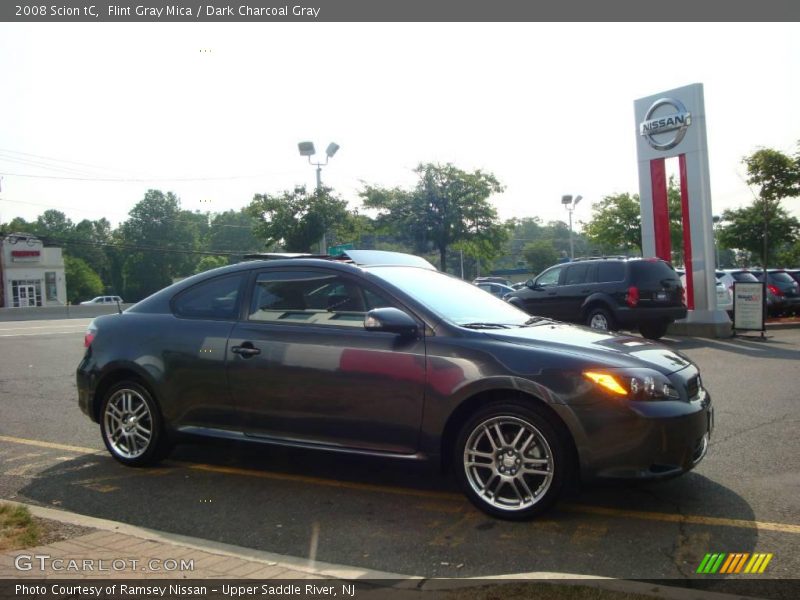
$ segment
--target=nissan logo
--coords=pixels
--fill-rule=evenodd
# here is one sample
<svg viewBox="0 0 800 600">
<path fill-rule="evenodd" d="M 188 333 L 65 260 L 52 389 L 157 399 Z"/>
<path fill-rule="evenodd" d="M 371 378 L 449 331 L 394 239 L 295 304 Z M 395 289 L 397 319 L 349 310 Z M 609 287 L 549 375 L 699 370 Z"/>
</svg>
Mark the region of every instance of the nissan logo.
<svg viewBox="0 0 800 600">
<path fill-rule="evenodd" d="M 645 116 L 645 120 L 640 124 L 640 133 L 655 150 L 669 150 L 678 145 L 683 139 L 688 128 L 691 124 L 691 114 L 679 100 L 667 98 L 663 98 L 654 102 L 648 110 Z M 674 111 L 655 117 L 654 116 L 658 109 L 665 106 L 673 108 Z M 665 140 L 663 135 L 669 132 L 675 132 L 673 136 L 668 136 Z"/>
</svg>

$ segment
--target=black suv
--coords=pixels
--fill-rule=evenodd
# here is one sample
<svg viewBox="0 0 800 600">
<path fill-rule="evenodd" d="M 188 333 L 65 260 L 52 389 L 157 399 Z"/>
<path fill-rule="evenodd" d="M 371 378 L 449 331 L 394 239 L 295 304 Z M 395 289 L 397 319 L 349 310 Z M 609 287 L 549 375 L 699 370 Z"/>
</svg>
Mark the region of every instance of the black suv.
<svg viewBox="0 0 800 600">
<path fill-rule="evenodd" d="M 506 300 L 532 314 L 564 321 L 583 323 L 597 329 L 638 329 L 645 338 L 658 339 L 664 335 L 670 323 L 686 316 L 687 310 L 684 301 L 684 292 L 679 276 L 668 263 L 660 259 L 599 258 L 595 259 L 581 259 L 553 266 L 527 282 L 525 287 L 508 296 Z"/>
</svg>

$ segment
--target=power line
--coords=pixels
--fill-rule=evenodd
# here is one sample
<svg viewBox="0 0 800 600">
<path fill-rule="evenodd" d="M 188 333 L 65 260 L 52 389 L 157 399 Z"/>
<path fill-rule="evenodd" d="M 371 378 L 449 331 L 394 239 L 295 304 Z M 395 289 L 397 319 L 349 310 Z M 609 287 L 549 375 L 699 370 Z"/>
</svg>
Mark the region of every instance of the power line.
<svg viewBox="0 0 800 600">
<path fill-rule="evenodd" d="M 88 209 L 82 209 L 57 205 L 52 205 L 41 203 L 27 201 L 3 199 L 0 199 L 1 202 L 5 202 L 37 206 L 54 210 L 63 210 L 95 213 L 96 211 Z M 211 222 L 207 225 L 210 227 L 224 227 L 231 228 L 252 229 L 252 226 L 244 225 L 222 224 L 216 224 Z M 163 221 L 179 223 L 194 223 L 194 221 L 179 219 L 164 218 Z M 209 214 L 220 215 L 225 213 L 211 213 Z M 114 214 L 123 214 L 120 212 L 115 212 Z"/>
<path fill-rule="evenodd" d="M 90 246 L 115 249 L 181 254 L 208 256 L 240 256 L 252 252 L 252 250 L 242 251 L 225 250 L 215 251 L 190 250 L 174 248 L 136 244 L 106 242 L 96 241 L 60 239 L 57 237 L 47 235 L 35 236 L 49 244 L 57 244 L 61 247 L 71 246 L 69 245 Z"/>
</svg>

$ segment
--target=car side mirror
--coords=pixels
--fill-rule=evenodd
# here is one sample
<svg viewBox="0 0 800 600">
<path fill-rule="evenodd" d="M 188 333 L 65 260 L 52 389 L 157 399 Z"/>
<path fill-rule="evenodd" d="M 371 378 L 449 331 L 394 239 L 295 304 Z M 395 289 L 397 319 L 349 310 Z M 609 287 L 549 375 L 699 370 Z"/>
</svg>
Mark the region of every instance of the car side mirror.
<svg viewBox="0 0 800 600">
<path fill-rule="evenodd" d="M 399 309 L 392 307 L 375 308 L 365 315 L 364 324 L 364 328 L 369 331 L 384 331 L 403 335 L 412 336 L 417 334 L 419 327 L 417 321 L 405 312 Z"/>
</svg>

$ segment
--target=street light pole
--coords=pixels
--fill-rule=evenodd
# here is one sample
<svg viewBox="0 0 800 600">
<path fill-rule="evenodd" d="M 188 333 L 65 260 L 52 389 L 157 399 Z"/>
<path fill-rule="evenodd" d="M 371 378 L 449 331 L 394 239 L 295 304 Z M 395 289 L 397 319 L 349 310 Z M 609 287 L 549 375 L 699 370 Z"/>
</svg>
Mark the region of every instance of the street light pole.
<svg viewBox="0 0 800 600">
<path fill-rule="evenodd" d="M 316 190 L 319 195 L 322 189 L 321 171 L 323 166 L 327 165 L 330 158 L 334 156 L 340 147 L 337 143 L 331 142 L 326 149 L 326 155 L 325 162 L 313 162 L 311 158 L 316 152 L 313 142 L 307 141 L 298 143 L 298 149 L 301 156 L 307 156 L 309 164 L 316 166 Z M 325 224 L 320 242 L 320 254 L 327 254 L 327 224 Z"/>
<path fill-rule="evenodd" d="M 578 203 L 582 200 L 582 196 L 579 195 L 573 199 L 573 195 L 563 195 L 561 201 L 562 203 L 568 211 L 569 217 L 569 232 L 570 254 L 570 260 L 574 260 L 574 251 L 573 232 L 572 215 Z"/>
</svg>

